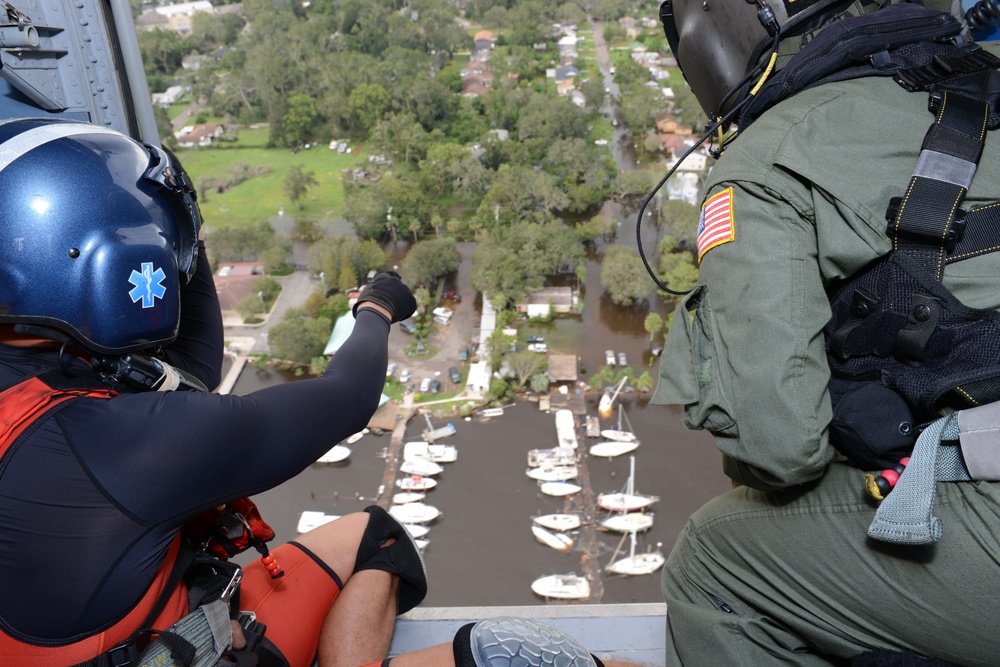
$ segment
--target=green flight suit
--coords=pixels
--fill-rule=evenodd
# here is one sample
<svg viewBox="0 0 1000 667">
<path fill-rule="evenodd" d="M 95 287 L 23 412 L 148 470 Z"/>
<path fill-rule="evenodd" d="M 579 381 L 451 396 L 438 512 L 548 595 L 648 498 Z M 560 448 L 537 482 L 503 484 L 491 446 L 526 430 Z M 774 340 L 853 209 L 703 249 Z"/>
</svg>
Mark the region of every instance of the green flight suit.
<svg viewBox="0 0 1000 667">
<path fill-rule="evenodd" d="M 692 516 L 663 569 L 663 588 L 668 607 L 667 665 L 828 665 L 876 647 L 905 649 L 967 665 L 1000 664 L 1000 638 L 992 607 L 1000 597 L 1000 485 L 991 483 L 939 483 L 935 512 L 945 527 L 942 542 L 930 547 L 891 546 L 869 540 L 865 534 L 876 508 L 864 490 L 864 473 L 842 462 L 827 438 L 831 414 L 823 330 L 831 315 L 826 289 L 889 251 L 885 214 L 889 198 L 903 194 L 916 165 L 921 142 L 932 120 L 925 93 L 908 93 L 888 78 L 872 77 L 820 86 L 797 94 L 769 110 L 727 149 L 709 176 L 707 197 L 732 187 L 732 239 L 704 253 L 698 286 L 677 309 L 666 343 L 654 403 L 685 405 L 687 427 L 710 431 L 723 455 L 725 473 L 743 486 L 708 503 Z M 943 283 L 968 306 L 1000 309 L 1000 253 L 948 265 Z M 1000 200 L 1000 131 L 989 135 L 965 208 Z"/>
</svg>

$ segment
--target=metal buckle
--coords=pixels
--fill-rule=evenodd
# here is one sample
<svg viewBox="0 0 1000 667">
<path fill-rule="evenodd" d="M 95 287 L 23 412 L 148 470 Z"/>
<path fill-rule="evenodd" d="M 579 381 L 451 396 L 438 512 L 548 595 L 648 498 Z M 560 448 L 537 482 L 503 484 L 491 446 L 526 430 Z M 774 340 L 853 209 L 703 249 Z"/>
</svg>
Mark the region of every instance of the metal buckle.
<svg viewBox="0 0 1000 667">
<path fill-rule="evenodd" d="M 240 569 L 236 569 L 233 574 L 231 579 L 220 596 L 220 599 L 224 601 L 228 604 L 238 589 L 243 577 L 242 570 Z"/>
</svg>

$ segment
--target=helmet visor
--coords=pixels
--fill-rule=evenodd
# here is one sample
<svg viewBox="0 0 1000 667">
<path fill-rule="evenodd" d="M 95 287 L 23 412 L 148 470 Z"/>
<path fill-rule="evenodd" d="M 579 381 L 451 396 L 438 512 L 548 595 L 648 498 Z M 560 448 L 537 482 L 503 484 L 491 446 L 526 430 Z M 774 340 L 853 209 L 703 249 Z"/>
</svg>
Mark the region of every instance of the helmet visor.
<svg viewBox="0 0 1000 667">
<path fill-rule="evenodd" d="M 196 199 L 196 191 L 186 172 L 173 154 L 157 145 L 143 144 L 150 155 L 150 166 L 142 177 L 162 187 L 175 202 L 180 213 L 175 216 L 178 237 L 177 246 L 174 250 L 182 283 L 186 284 L 194 274 L 198 257 L 198 240 L 202 219 Z"/>
</svg>

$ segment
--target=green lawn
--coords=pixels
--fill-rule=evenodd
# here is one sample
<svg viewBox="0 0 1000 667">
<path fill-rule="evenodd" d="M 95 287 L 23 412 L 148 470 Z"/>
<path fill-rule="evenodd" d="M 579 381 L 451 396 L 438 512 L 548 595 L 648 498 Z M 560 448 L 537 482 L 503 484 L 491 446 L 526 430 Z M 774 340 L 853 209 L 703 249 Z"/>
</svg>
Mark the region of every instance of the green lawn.
<svg viewBox="0 0 1000 667">
<path fill-rule="evenodd" d="M 253 224 L 275 215 L 283 209 L 286 215 L 307 215 L 323 220 L 343 215 L 344 190 L 341 180 L 341 170 L 355 166 L 359 162 L 368 166 L 367 154 L 354 147 L 351 154 L 339 154 L 323 144 L 293 154 L 288 148 L 263 148 L 269 130 L 263 129 L 240 129 L 240 141 L 234 145 L 223 143 L 218 148 L 180 150 L 177 154 L 196 185 L 204 178 L 225 176 L 232 165 L 242 162 L 255 166 L 264 165 L 271 167 L 271 172 L 265 176 L 250 179 L 221 194 L 212 189 L 203 196 L 199 187 L 199 202 L 207 226 L 235 226 Z M 312 172 L 319 184 L 313 187 L 301 210 L 290 202 L 282 186 L 293 165 L 301 165 L 306 172 Z"/>
</svg>

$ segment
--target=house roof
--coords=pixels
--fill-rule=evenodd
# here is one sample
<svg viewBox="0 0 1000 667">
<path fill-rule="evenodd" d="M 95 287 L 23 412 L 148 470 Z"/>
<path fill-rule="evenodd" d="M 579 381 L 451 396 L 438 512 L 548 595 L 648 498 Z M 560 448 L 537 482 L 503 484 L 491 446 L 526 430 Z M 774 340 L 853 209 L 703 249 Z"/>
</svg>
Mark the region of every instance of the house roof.
<svg viewBox="0 0 1000 667">
<path fill-rule="evenodd" d="M 576 355 L 568 354 L 551 354 L 548 356 L 549 366 L 549 377 L 551 381 L 560 382 L 565 381 L 570 382 L 574 382 L 578 379 L 577 360 Z"/>
</svg>

